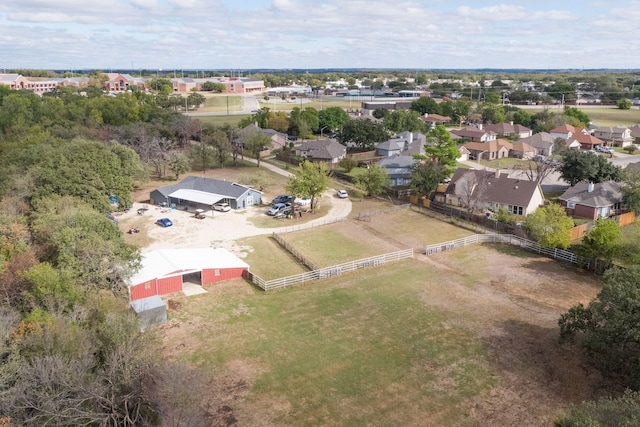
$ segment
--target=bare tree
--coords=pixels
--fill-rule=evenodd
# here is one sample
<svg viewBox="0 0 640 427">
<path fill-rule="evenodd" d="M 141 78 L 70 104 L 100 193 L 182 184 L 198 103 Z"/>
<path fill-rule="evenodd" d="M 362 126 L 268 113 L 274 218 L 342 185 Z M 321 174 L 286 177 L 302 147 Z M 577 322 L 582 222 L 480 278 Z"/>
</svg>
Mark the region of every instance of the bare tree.
<svg viewBox="0 0 640 427">
<path fill-rule="evenodd" d="M 557 166 L 555 162 L 543 160 L 530 160 L 530 161 L 521 163 L 514 168 L 519 174 L 524 174 L 527 179 L 541 184 L 550 174 L 557 170 Z"/>
<path fill-rule="evenodd" d="M 473 213 L 481 203 L 483 197 L 486 190 L 489 174 L 485 171 L 470 170 L 457 180 L 455 184 L 456 193 L 459 198 L 460 204 L 467 209 L 469 213 Z"/>
</svg>

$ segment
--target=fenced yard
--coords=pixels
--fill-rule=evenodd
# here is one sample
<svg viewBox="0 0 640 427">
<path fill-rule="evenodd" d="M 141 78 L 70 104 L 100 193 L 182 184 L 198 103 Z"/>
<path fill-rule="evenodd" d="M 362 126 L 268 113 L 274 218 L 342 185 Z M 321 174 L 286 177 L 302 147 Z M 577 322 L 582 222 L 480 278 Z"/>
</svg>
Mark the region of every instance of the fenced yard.
<svg viewBox="0 0 640 427">
<path fill-rule="evenodd" d="M 425 253 L 427 256 L 464 247 L 471 244 L 480 243 L 507 243 L 516 246 L 556 259 L 572 263 L 578 263 L 577 256 L 572 252 L 566 250 L 555 248 L 546 248 L 541 246 L 535 242 L 512 235 L 508 234 L 477 234 L 459 239 L 432 245 L 425 245 Z"/>
</svg>

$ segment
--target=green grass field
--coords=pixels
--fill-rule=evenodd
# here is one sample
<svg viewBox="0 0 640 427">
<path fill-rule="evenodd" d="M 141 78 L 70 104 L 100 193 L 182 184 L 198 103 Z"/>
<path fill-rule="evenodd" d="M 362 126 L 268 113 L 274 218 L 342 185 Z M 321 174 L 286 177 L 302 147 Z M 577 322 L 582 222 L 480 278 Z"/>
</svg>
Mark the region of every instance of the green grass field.
<svg viewBox="0 0 640 427">
<path fill-rule="evenodd" d="M 460 402 L 491 387 L 494 381 L 482 342 L 466 329 L 449 322 L 445 312 L 425 305 L 422 299 L 424 276 L 435 273 L 418 261 L 405 261 L 390 269 L 375 269 L 318 284 L 267 294 L 202 296 L 199 301 L 183 300 L 187 311 L 175 314 L 175 318 L 185 321 L 195 318 L 208 327 L 199 328 L 194 338 L 198 343 L 187 356 L 191 361 L 214 371 L 224 370 L 228 365 L 240 363 L 258 372 L 246 402 L 235 402 L 234 414 L 250 426 L 264 420 L 261 408 L 273 415 L 272 407 L 286 407 L 271 422 L 281 425 L 396 425 L 453 425 L 462 415 L 456 408 Z M 435 424 L 424 418 L 426 413 L 435 418 Z"/>
<path fill-rule="evenodd" d="M 576 107 L 588 115 L 592 122 L 597 126 L 613 126 L 622 125 L 629 126 L 640 123 L 640 110 L 636 109 L 624 110 L 619 109 L 616 107 L 596 107 L 582 108 Z M 528 108 L 525 110 L 531 114 L 544 111 L 543 108 Z M 561 112 L 562 109 L 552 105 L 548 110 Z"/>
<path fill-rule="evenodd" d="M 231 115 L 227 116 L 202 116 L 192 117 L 197 120 L 198 120 L 204 124 L 207 124 L 217 126 L 221 126 L 225 124 L 228 124 L 234 127 L 237 127 L 240 121 L 249 116 L 245 115 Z"/>
</svg>

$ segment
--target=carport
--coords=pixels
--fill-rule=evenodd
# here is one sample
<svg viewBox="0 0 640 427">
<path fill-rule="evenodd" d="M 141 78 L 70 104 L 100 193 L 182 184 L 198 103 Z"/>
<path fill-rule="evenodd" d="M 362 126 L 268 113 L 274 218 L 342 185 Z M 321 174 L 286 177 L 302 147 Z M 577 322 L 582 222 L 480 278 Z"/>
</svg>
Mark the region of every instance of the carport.
<svg viewBox="0 0 640 427">
<path fill-rule="evenodd" d="M 191 207 L 194 209 L 201 208 L 207 211 L 211 209 L 212 205 L 227 198 L 222 195 L 197 190 L 187 189 L 179 189 L 169 194 L 169 205 L 173 204 Z M 189 203 L 184 203 L 185 201 Z"/>
</svg>

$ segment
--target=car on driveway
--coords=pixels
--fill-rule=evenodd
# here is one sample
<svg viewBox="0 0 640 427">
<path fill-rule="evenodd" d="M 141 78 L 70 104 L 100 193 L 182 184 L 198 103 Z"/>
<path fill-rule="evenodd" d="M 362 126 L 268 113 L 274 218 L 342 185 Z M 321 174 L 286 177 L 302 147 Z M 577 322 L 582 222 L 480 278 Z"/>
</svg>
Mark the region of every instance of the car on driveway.
<svg viewBox="0 0 640 427">
<path fill-rule="evenodd" d="M 340 190 L 338 190 L 336 194 L 337 196 L 337 197 L 345 199 L 348 198 L 348 194 L 346 190 L 342 189 Z"/>
<path fill-rule="evenodd" d="M 221 212 L 227 212 L 231 210 L 230 205 L 227 203 L 217 203 L 213 205 L 213 210 Z"/>
<path fill-rule="evenodd" d="M 278 196 L 272 200 L 272 206 L 276 204 L 282 204 L 291 203 L 295 200 L 295 196 L 284 195 L 280 195 Z"/>
<path fill-rule="evenodd" d="M 289 207 L 291 206 L 283 203 L 276 203 L 278 204 L 273 204 L 267 211 L 267 215 L 274 216 L 280 212 L 287 208 L 291 208 Z"/>
<path fill-rule="evenodd" d="M 164 227 L 169 227 L 173 225 L 173 222 L 168 218 L 161 218 L 156 221 L 156 224 L 161 226 Z"/>
</svg>

